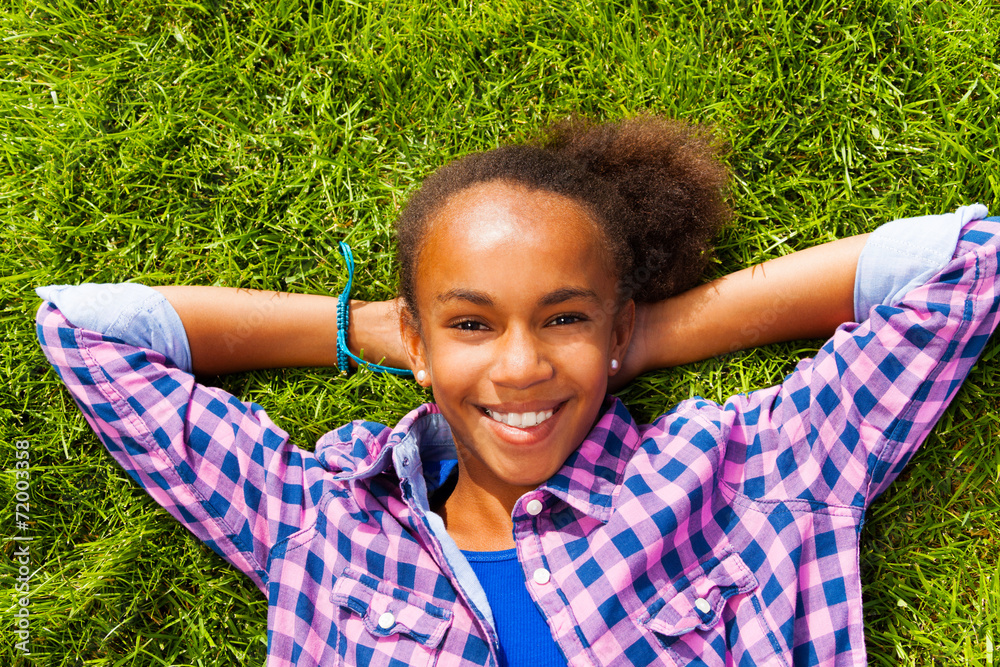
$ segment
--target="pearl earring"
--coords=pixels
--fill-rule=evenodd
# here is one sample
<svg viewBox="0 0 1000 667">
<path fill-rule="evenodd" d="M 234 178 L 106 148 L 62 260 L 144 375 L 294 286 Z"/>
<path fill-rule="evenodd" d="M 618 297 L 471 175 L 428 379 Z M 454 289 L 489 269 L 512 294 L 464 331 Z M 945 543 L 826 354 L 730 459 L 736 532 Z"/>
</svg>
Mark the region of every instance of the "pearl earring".
<svg viewBox="0 0 1000 667">
<path fill-rule="evenodd" d="M 616 371 L 619 367 L 619 363 L 617 359 L 612 359 L 611 362 L 611 369 Z"/>
<path fill-rule="evenodd" d="M 416 377 L 417 381 L 422 383 L 426 378 L 426 372 L 423 370 L 419 370 L 416 375 Z"/>
</svg>

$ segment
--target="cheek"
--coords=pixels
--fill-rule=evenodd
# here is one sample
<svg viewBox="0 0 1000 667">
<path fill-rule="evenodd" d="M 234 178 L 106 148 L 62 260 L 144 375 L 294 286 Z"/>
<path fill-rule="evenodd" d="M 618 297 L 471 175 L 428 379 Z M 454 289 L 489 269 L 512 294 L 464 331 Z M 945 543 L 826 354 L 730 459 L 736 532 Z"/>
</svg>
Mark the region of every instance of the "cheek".
<svg viewBox="0 0 1000 667">
<path fill-rule="evenodd" d="M 482 363 L 482 358 L 488 356 L 482 353 L 486 346 L 473 346 L 462 344 L 444 337 L 431 339 L 426 347 L 428 358 L 434 369 L 447 369 L 452 370 Z"/>
<path fill-rule="evenodd" d="M 610 339 L 604 327 L 587 336 L 582 336 L 574 340 L 563 341 L 551 346 L 551 355 L 553 359 L 559 359 L 563 366 L 578 372 L 596 366 L 602 366 L 610 349 Z"/>
<path fill-rule="evenodd" d="M 450 398 L 454 400 L 457 392 L 472 391 L 481 380 L 488 377 L 492 356 L 488 352 L 488 346 L 474 346 L 464 345 L 448 339 L 431 340 L 426 348 L 426 359 L 430 373 L 436 402 Z"/>
</svg>

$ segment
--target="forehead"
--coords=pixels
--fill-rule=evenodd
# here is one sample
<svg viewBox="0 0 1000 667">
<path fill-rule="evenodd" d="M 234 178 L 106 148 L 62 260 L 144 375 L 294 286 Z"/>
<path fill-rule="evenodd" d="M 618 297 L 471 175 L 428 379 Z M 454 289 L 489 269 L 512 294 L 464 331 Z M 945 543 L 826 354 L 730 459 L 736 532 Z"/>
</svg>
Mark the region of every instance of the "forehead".
<svg viewBox="0 0 1000 667">
<path fill-rule="evenodd" d="M 518 184 L 496 181 L 473 186 L 453 195 L 429 221 L 424 245 L 440 245 L 449 241 L 460 240 L 471 242 L 469 250 L 479 247 L 486 249 L 505 244 L 516 245 L 553 237 L 571 241 L 576 245 L 589 245 L 603 235 L 584 206 L 565 196 L 542 190 L 532 190 Z"/>
<path fill-rule="evenodd" d="M 490 279 L 523 282 L 530 275 L 532 284 L 579 283 L 595 289 L 595 283 L 613 282 L 602 233 L 583 206 L 565 196 L 502 182 L 492 182 L 471 187 L 451 197 L 429 222 L 418 265 L 417 293 L 424 292 L 422 288 L 447 276 L 450 282 L 489 283 Z"/>
</svg>

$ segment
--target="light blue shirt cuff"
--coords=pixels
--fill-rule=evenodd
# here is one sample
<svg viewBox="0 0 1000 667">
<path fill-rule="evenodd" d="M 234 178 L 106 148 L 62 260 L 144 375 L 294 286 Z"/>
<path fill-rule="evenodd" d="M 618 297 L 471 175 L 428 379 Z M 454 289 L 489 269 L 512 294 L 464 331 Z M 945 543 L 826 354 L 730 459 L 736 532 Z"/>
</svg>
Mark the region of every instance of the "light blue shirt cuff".
<svg viewBox="0 0 1000 667">
<path fill-rule="evenodd" d="M 132 283 L 102 284 L 85 283 L 80 285 L 49 285 L 36 288 L 36 294 L 41 298 L 54 304 L 72 325 L 121 340 L 130 345 L 154 350 L 162 354 L 179 368 L 187 372 L 192 370 L 189 342 L 182 322 L 175 310 L 161 293 L 147 286 Z"/>
<path fill-rule="evenodd" d="M 963 226 L 970 221 L 986 218 L 990 214 L 982 203 L 961 207 L 953 213 L 900 219 L 881 225 L 869 238 L 858 260 L 854 293 L 855 317 L 858 323 L 868 318 L 871 308 L 878 305 L 896 305 L 911 290 L 921 285 L 938 272 L 952 259 Z"/>
</svg>

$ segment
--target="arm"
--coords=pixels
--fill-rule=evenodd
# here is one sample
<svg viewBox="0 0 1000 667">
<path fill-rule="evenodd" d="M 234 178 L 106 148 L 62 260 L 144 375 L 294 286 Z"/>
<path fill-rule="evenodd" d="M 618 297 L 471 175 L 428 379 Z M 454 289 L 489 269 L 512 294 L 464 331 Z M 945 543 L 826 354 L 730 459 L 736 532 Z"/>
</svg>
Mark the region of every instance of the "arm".
<svg viewBox="0 0 1000 667">
<path fill-rule="evenodd" d="M 245 292 L 212 288 L 163 288 L 163 293 L 137 284 L 40 287 L 39 293 L 47 302 L 38 309 L 37 332 L 42 348 L 98 437 L 133 479 L 193 533 L 264 588 L 269 548 L 310 521 L 329 478 L 311 452 L 298 449 L 258 405 L 242 402 L 218 388 L 201 385 L 188 372 L 193 351 L 194 367 L 201 372 L 220 372 L 290 363 L 335 364 L 335 326 L 328 332 L 326 316 L 336 322 L 335 299 Z M 366 316 L 387 312 L 392 304 L 354 303 L 362 344 L 380 327 L 366 324 Z M 191 332 L 192 344 L 189 351 L 186 330 Z M 163 297 L 166 292 L 177 309 Z M 390 331 L 398 338 L 398 325 Z"/>
<path fill-rule="evenodd" d="M 671 366 L 751 347 L 788 340 L 827 337 L 842 323 L 854 319 L 854 287 L 857 262 L 869 235 L 859 235 L 810 248 L 736 272 L 695 288 L 673 298 L 640 309 L 645 345 L 649 351 L 645 363 L 646 369 Z"/>
<path fill-rule="evenodd" d="M 52 301 L 41 304 L 36 319 L 36 333 L 45 354 L 95 433 L 126 472 L 172 515 L 198 537 L 266 590 L 266 564 L 270 546 L 287 534 L 296 517 L 313 513 L 308 494 L 286 493 L 284 486 L 313 487 L 317 482 L 309 474 L 308 460 L 313 454 L 297 450 L 287 443 L 287 435 L 269 419 L 259 406 L 241 402 L 220 389 L 200 385 L 160 351 L 127 343 L 121 337 L 75 326 Z M 79 321 L 89 314 L 58 293 L 54 294 Z M 108 307 L 111 325 L 122 318 L 115 308 Z M 294 502 L 272 503 L 268 498 L 287 498 Z"/>
<path fill-rule="evenodd" d="M 814 357 L 802 359 L 778 386 L 733 396 L 726 402 L 721 423 L 728 439 L 724 478 L 732 488 L 751 497 L 794 498 L 844 507 L 864 508 L 891 483 L 929 433 L 965 379 L 998 322 L 1000 299 L 997 258 L 1000 238 L 998 219 L 974 220 L 962 224 L 962 216 L 952 215 L 946 224 L 960 236 L 956 246 L 943 249 L 949 259 L 917 286 L 898 296 L 893 292 L 869 308 L 861 322 L 841 325 Z M 907 254 L 912 250 L 914 234 L 898 234 L 898 228 L 890 234 L 874 233 L 872 238 Z"/>
<path fill-rule="evenodd" d="M 854 318 L 854 292 L 857 263 L 869 235 L 860 235 L 813 247 L 730 274 L 660 302 L 637 305 L 635 329 L 622 371 L 612 378 L 612 388 L 619 388 L 638 375 L 649 371 L 683 364 L 751 347 L 789 340 L 827 337 L 842 323 Z"/>
<path fill-rule="evenodd" d="M 38 296 L 55 304 L 68 321 L 80 328 L 97 331 L 135 346 L 158 351 L 180 369 L 201 374 L 219 374 L 265 368 L 337 365 L 337 300 L 333 297 L 214 287 L 173 286 L 152 288 L 133 283 L 87 284 L 73 286 L 61 285 L 39 287 Z M 402 348 L 396 302 L 351 301 L 351 325 L 347 343 L 352 352 L 376 362 L 384 358 L 389 365 L 408 367 Z"/>
<path fill-rule="evenodd" d="M 219 374 L 256 369 L 301 366 L 336 366 L 337 299 L 333 297 L 213 287 L 170 286 L 153 288 L 166 297 L 181 319 L 190 345 L 193 368 L 196 373 Z M 351 324 L 348 341 L 351 351 L 375 362 L 384 359 L 387 365 L 408 368 L 408 361 L 402 347 L 396 301 L 366 302 L 351 300 Z"/>
<path fill-rule="evenodd" d="M 847 238 L 805 250 L 740 271 L 661 302 L 637 307 L 633 342 L 615 382 L 618 387 L 642 372 L 685 363 L 754 346 L 795 339 L 827 337 L 843 322 L 866 320 L 873 305 L 897 303 L 903 296 L 932 277 L 950 260 L 962 226 L 989 214 L 984 206 L 978 204 L 959 208 L 953 213 L 895 220 L 880 227 L 875 233 Z"/>
</svg>

